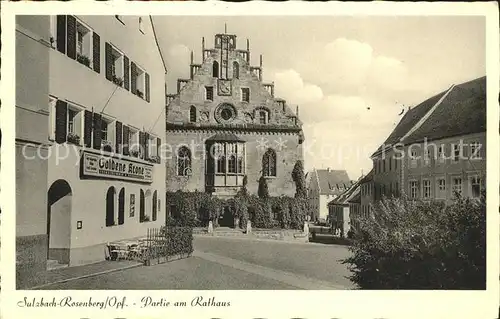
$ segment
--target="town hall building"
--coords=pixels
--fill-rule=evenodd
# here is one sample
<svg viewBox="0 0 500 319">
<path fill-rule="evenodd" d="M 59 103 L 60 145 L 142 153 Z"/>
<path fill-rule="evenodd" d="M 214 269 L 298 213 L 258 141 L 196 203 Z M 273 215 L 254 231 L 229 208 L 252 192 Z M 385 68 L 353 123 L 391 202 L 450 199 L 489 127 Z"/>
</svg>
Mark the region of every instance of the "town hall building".
<svg viewBox="0 0 500 319">
<path fill-rule="evenodd" d="M 274 93 L 274 83 L 263 83 L 262 54 L 259 66 L 252 66 L 248 39 L 246 43 L 246 49 L 237 49 L 237 35 L 225 34 L 215 34 L 213 49 L 205 48 L 205 39 L 202 40 L 202 62 L 197 65 L 191 52 L 190 79 L 177 79 L 177 93 L 167 95 L 166 138 L 172 149 L 172 156 L 166 156 L 166 191 L 195 191 L 206 192 L 221 198 L 232 198 L 243 185 L 246 176 L 248 192 L 252 194 L 257 194 L 259 179 L 263 176 L 267 182 L 270 196 L 295 196 L 295 185 L 292 179 L 292 171 L 296 162 L 303 159 L 302 144 L 304 140 L 302 125 L 298 117 L 298 106 L 295 114 L 284 99 L 276 97 Z"/>
</svg>

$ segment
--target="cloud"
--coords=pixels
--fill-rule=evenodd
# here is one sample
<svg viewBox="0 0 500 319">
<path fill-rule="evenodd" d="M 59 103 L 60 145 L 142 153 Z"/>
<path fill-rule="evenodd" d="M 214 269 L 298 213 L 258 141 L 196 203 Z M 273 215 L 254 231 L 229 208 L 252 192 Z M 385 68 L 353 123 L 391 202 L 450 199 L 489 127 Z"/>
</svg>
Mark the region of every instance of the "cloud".
<svg viewBox="0 0 500 319">
<path fill-rule="evenodd" d="M 305 83 L 299 73 L 292 69 L 288 69 L 288 70 L 273 72 L 271 78 L 275 83 L 276 95 L 284 98 L 291 103 L 300 105 L 320 101 L 323 97 L 322 89 L 316 85 Z"/>
</svg>

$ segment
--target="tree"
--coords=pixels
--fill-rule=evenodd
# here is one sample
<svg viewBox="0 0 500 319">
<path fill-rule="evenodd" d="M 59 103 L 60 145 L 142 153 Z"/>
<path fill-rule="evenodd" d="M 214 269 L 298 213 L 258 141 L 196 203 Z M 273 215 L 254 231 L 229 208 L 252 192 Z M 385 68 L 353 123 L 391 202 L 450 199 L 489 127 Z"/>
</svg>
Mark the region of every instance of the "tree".
<svg viewBox="0 0 500 319">
<path fill-rule="evenodd" d="M 269 191 L 266 178 L 263 176 L 261 176 L 259 180 L 258 190 L 258 194 L 259 198 L 265 199 L 269 198 Z"/>
<path fill-rule="evenodd" d="M 296 192 L 295 197 L 300 198 L 306 198 L 307 196 L 307 190 L 304 172 L 303 161 L 299 160 L 295 163 L 292 173 L 292 178 L 295 183 L 296 187 Z"/>
</svg>

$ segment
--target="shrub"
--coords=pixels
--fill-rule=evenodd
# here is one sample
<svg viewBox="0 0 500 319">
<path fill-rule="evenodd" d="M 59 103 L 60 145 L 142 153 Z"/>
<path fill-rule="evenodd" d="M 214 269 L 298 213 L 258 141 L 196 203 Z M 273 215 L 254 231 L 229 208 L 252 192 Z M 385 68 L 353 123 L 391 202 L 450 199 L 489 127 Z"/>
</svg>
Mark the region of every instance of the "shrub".
<svg viewBox="0 0 500 319">
<path fill-rule="evenodd" d="M 269 191 L 267 181 L 265 177 L 263 176 L 261 176 L 259 180 L 258 189 L 258 194 L 259 198 L 269 198 Z"/>
<path fill-rule="evenodd" d="M 458 198 L 450 207 L 438 202 L 429 203 L 410 201 L 405 198 L 384 199 L 374 208 L 372 217 L 359 220 L 359 225 L 354 232 L 353 245 L 349 248 L 353 255 L 344 261 L 354 273 L 350 279 L 361 288 L 368 289 L 486 289 L 486 207 L 484 197 L 480 201 Z"/>
<path fill-rule="evenodd" d="M 166 237 L 166 256 L 183 255 L 190 255 L 193 251 L 193 237 L 192 228 L 188 226 L 179 226 L 174 224 L 179 223 L 175 221 L 171 221 L 175 226 L 170 225 L 166 227 L 163 226 L 160 231 L 161 234 Z"/>
</svg>

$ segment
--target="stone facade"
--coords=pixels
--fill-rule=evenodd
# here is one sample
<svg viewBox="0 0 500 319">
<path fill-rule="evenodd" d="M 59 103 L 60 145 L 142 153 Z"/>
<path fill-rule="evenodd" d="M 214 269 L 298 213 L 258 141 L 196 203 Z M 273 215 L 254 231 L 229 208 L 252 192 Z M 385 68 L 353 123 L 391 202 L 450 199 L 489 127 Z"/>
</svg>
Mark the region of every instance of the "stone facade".
<svg viewBox="0 0 500 319">
<path fill-rule="evenodd" d="M 247 44 L 247 50 L 236 49 L 236 35 L 216 34 L 214 49 L 205 49 L 203 40 L 203 60 L 201 64 L 195 64 L 193 55 L 191 56 L 190 79 L 178 79 L 177 92 L 167 96 L 167 148 L 163 150 L 166 163 L 167 180 L 166 185 L 167 191 L 206 191 L 219 196 L 232 197 L 243 184 L 244 176 L 247 176 L 249 193 L 257 193 L 258 180 L 265 175 L 271 196 L 287 195 L 292 196 L 296 193 L 291 174 L 296 161 L 303 159 L 302 143 L 304 139 L 300 121 L 285 100 L 274 97 L 274 85 L 262 83 L 262 59 L 259 67 L 251 67 L 250 62 L 250 52 Z M 270 162 L 264 159 L 270 151 L 274 154 Z M 188 152 L 181 154 L 181 147 Z"/>
</svg>

